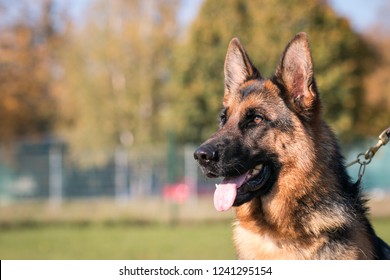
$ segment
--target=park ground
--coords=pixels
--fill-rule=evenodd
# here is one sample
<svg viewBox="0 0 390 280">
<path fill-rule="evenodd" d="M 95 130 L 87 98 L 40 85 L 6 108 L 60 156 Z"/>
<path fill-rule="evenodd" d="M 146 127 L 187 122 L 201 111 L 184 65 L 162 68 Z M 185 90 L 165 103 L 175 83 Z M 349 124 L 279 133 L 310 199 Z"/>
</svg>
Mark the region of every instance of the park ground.
<svg viewBox="0 0 390 280">
<path fill-rule="evenodd" d="M 138 200 L 119 205 L 110 199 L 68 201 L 59 206 L 47 204 L 47 202 L 21 202 L 0 206 L 0 259 L 91 259 L 95 260 L 126 259 L 135 260 L 162 259 L 235 259 L 235 255 L 232 240 L 232 224 L 234 220 L 234 211 L 220 213 L 214 210 L 211 197 L 204 197 L 195 201 L 191 201 L 184 205 L 175 205 L 167 201 L 156 199 Z M 370 216 L 376 231 L 386 242 L 390 243 L 390 197 L 370 200 L 371 212 Z"/>
</svg>

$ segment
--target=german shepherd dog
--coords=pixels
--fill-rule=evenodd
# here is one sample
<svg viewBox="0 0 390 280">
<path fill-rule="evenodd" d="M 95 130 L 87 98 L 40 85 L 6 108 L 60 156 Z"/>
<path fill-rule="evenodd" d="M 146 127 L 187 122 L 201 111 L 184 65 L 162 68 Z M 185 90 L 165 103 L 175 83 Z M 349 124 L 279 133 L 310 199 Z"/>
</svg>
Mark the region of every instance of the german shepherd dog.
<svg viewBox="0 0 390 280">
<path fill-rule="evenodd" d="M 265 79 L 254 66 L 244 48 L 237 38 L 232 39 L 228 48 L 224 68 L 225 81 L 224 86 L 223 110 L 220 116 L 220 129 L 214 134 L 195 151 L 194 156 L 206 176 L 213 178 L 220 177 L 224 178 L 215 191 L 214 203 L 217 210 L 224 211 L 236 206 L 236 219 L 233 236 L 238 258 L 243 259 L 390 259 L 390 247 L 376 235 L 367 217 L 368 210 L 358 184 L 353 184 L 345 169 L 344 162 L 335 136 L 321 117 L 321 104 L 314 76 L 312 59 L 308 39 L 306 33 L 299 33 L 287 44 L 273 78 Z"/>
</svg>

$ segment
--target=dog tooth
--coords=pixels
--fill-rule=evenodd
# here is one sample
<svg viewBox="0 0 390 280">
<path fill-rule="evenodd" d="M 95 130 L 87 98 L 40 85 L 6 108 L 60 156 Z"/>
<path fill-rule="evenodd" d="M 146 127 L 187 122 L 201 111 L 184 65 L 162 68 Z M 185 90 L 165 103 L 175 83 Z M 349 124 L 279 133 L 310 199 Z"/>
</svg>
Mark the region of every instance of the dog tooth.
<svg viewBox="0 0 390 280">
<path fill-rule="evenodd" d="M 215 184 L 215 187 L 218 188 L 219 186 L 219 184 Z"/>
<path fill-rule="evenodd" d="M 257 170 L 261 170 L 263 168 L 263 164 L 260 164 L 254 167 L 256 168 L 253 169 Z"/>
<path fill-rule="evenodd" d="M 256 169 L 254 169 L 252 173 L 253 176 L 258 175 L 260 172 L 260 170 Z"/>
</svg>

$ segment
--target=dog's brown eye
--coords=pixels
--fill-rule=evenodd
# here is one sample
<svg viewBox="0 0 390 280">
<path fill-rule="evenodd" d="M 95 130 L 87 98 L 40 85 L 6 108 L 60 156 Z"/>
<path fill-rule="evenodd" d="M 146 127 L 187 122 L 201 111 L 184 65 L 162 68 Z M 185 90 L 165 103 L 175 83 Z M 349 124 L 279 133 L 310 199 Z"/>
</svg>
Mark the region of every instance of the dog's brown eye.
<svg viewBox="0 0 390 280">
<path fill-rule="evenodd" d="M 253 119 L 254 123 L 259 124 L 265 119 L 260 115 L 255 115 Z"/>
</svg>

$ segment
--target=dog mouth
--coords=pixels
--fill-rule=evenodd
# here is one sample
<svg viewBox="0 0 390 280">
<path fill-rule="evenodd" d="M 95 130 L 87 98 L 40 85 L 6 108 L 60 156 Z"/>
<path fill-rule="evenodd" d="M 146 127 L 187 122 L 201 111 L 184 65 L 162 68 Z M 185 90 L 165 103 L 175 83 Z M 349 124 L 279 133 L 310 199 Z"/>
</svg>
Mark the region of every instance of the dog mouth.
<svg viewBox="0 0 390 280">
<path fill-rule="evenodd" d="M 243 174 L 235 177 L 224 178 L 220 184 L 216 184 L 216 189 L 214 193 L 214 205 L 217 211 L 225 211 L 229 210 L 233 206 L 238 206 L 248 201 L 255 196 L 261 193 L 261 190 L 265 189 L 266 182 L 267 182 L 271 175 L 271 169 L 268 165 L 264 164 L 257 164 L 254 168 L 249 170 Z"/>
</svg>

